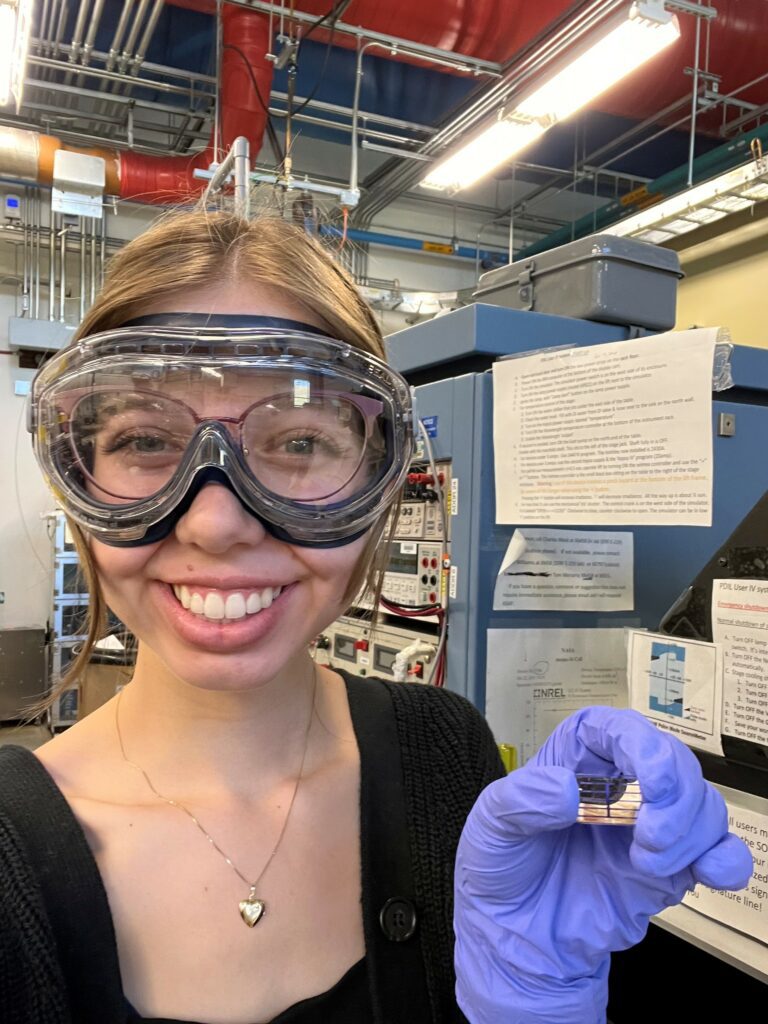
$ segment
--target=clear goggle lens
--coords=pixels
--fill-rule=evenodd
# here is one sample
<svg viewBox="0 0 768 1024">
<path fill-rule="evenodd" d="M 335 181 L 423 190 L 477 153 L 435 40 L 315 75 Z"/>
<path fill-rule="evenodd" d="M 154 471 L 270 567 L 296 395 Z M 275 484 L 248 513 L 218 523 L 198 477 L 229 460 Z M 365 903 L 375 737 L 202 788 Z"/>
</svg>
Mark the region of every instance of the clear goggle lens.
<svg viewBox="0 0 768 1024">
<path fill-rule="evenodd" d="M 231 383 L 224 403 L 215 399 L 221 388 L 208 386 L 206 381 L 178 383 L 172 393 L 144 387 L 114 385 L 71 392 L 60 397 L 62 416 L 68 422 L 69 480 L 80 475 L 84 489 L 95 499 L 112 504 L 130 503 L 157 495 L 173 478 L 203 425 L 209 421 L 223 424 L 249 473 L 265 488 L 283 499 L 311 503 L 343 501 L 376 480 L 387 457 L 382 402 L 346 389 L 343 383 L 305 374 L 299 379 L 271 379 L 267 394 L 252 402 L 253 393 L 239 401 Z M 264 391 L 265 377 L 261 375 L 260 390 Z"/>
</svg>

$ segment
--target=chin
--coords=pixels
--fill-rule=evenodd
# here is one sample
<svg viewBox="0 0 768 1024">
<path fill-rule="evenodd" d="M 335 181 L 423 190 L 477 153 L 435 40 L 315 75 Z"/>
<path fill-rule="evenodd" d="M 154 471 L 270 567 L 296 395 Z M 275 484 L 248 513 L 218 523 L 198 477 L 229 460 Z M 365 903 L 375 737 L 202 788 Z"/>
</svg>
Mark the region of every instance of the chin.
<svg viewBox="0 0 768 1024">
<path fill-rule="evenodd" d="M 201 651 L 189 652 L 174 652 L 160 658 L 173 675 L 189 686 L 212 692 L 246 692 L 267 684 L 284 671 L 307 671 L 299 667 L 309 660 L 308 644 L 302 644 L 298 649 L 293 644 L 290 652 L 285 646 L 275 651 L 244 651 L 225 654 Z"/>
</svg>

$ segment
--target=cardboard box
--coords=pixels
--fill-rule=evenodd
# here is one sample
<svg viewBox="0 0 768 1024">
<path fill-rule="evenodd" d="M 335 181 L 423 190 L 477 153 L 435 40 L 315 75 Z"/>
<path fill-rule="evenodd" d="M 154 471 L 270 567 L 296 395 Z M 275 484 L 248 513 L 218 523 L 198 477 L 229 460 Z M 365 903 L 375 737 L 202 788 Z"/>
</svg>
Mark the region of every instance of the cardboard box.
<svg viewBox="0 0 768 1024">
<path fill-rule="evenodd" d="M 79 679 L 80 695 L 78 714 L 78 721 L 82 719 L 115 696 L 123 686 L 129 682 L 133 673 L 133 666 L 129 666 L 110 664 L 89 664 Z"/>
</svg>

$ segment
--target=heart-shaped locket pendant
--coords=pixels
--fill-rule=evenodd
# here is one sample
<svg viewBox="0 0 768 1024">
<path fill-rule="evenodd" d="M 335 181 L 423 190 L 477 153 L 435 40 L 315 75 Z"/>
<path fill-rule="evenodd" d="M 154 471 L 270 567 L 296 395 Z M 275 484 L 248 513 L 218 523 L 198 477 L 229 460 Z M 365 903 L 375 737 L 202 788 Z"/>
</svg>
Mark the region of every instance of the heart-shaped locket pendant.
<svg viewBox="0 0 768 1024">
<path fill-rule="evenodd" d="M 251 928 L 255 926 L 264 914 L 265 910 L 265 906 L 264 902 L 252 896 L 239 902 L 239 907 L 241 916 L 245 923 Z"/>
</svg>

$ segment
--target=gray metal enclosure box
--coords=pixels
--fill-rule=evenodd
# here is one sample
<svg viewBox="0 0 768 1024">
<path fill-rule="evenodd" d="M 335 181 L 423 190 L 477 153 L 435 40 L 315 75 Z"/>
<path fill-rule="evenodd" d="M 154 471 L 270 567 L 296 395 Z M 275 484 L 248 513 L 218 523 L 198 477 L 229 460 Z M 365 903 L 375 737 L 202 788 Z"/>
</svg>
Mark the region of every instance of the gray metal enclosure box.
<svg viewBox="0 0 768 1024">
<path fill-rule="evenodd" d="M 571 317 L 600 322 L 636 326 L 653 330 L 665 330 L 673 327 L 676 319 L 676 294 L 678 281 L 682 276 L 677 253 L 648 243 L 604 234 L 584 238 L 530 258 L 487 272 L 480 277 L 474 296 L 476 300 L 516 309 Z"/>
</svg>

